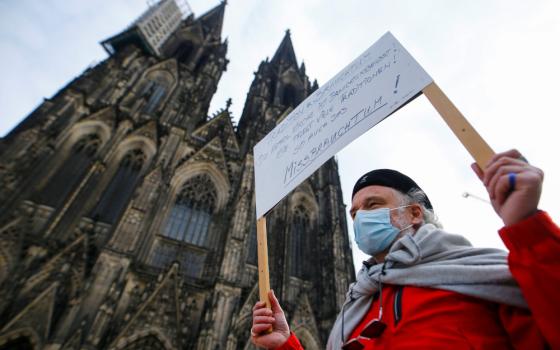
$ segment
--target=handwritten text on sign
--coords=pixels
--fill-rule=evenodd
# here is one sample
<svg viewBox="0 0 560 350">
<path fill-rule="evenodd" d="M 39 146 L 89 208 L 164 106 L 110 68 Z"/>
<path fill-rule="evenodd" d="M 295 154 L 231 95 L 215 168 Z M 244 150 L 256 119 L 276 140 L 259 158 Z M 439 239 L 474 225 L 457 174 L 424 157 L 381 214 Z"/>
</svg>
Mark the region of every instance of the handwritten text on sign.
<svg viewBox="0 0 560 350">
<path fill-rule="evenodd" d="M 305 100 L 264 138 L 254 147 L 257 217 L 261 217 L 294 188 L 309 176 L 338 151 L 412 99 L 427 85 L 432 82 L 431 78 L 395 38 L 391 33 L 386 33 L 383 37 L 329 81 Z"/>
</svg>

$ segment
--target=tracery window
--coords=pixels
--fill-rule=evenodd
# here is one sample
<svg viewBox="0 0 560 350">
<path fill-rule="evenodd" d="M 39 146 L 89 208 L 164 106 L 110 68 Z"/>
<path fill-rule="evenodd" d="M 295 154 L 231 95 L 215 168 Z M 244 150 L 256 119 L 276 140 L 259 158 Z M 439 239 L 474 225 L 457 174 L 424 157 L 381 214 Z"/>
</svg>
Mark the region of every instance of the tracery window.
<svg viewBox="0 0 560 350">
<path fill-rule="evenodd" d="M 141 91 L 141 96 L 147 101 L 143 108 L 143 113 L 151 113 L 156 111 L 162 101 L 168 92 L 170 83 L 161 72 L 156 71 L 148 77 L 147 83 L 146 83 Z"/>
<path fill-rule="evenodd" d="M 214 184 L 208 176 L 203 173 L 192 178 L 185 183 L 174 204 L 168 217 L 163 231 L 163 235 L 169 238 L 208 248 L 210 241 L 208 233 L 212 216 L 215 210 L 216 200 L 216 193 Z"/>
<path fill-rule="evenodd" d="M 143 151 L 139 149 L 133 149 L 126 154 L 121 161 L 117 170 L 93 211 L 91 216 L 98 220 L 111 224 L 115 223 L 120 216 L 133 193 L 140 177 L 141 170 L 145 162 L 146 157 Z"/>
<path fill-rule="evenodd" d="M 144 90 L 143 96 L 147 97 L 147 102 L 143 110 L 146 113 L 151 113 L 155 111 L 162 99 L 165 95 L 167 89 L 165 85 L 161 83 L 153 81 L 149 81 Z"/>
<path fill-rule="evenodd" d="M 204 252 L 197 252 L 191 249 L 172 244 L 168 244 L 160 241 L 154 248 L 151 257 L 151 264 L 162 269 L 168 269 L 174 261 L 179 262 L 180 266 L 180 270 L 183 275 L 190 277 L 200 278 L 203 269 L 206 256 Z"/>
<path fill-rule="evenodd" d="M 305 207 L 301 205 L 297 205 L 294 209 L 292 216 L 292 220 L 290 228 L 290 242 L 289 246 L 290 258 L 289 270 L 290 275 L 301 278 L 306 277 L 305 255 L 309 253 L 308 240 L 310 233 L 310 219 L 309 214 Z"/>
<path fill-rule="evenodd" d="M 80 139 L 72 148 L 69 155 L 43 188 L 33 197 L 33 200 L 39 203 L 48 205 L 55 208 L 60 206 L 78 183 L 86 172 L 90 167 L 94 157 L 101 144 L 101 140 L 97 134 L 88 134 Z"/>
</svg>

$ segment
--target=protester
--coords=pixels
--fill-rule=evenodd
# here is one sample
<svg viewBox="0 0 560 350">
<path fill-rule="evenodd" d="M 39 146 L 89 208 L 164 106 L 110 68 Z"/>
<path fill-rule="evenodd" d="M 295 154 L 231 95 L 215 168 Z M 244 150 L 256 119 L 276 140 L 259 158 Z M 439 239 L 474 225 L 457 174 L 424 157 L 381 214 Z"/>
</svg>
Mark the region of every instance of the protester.
<svg viewBox="0 0 560 350">
<path fill-rule="evenodd" d="M 533 349 L 560 348 L 560 230 L 546 213 L 537 209 L 544 175 L 541 170 L 527 163 L 518 151 L 511 150 L 492 157 L 484 172 L 474 163 L 473 169 L 488 191 L 492 205 L 505 224 L 499 233 L 510 254 L 497 249 L 473 248 L 463 236 L 446 233 L 436 220 L 428 197 L 413 180 L 396 171 L 387 169 L 375 170 L 361 177 L 354 187 L 350 212 L 353 219 L 356 242 L 361 250 L 372 256 L 359 271 L 356 282 L 350 286 L 346 300 L 331 332 L 327 349 Z M 272 291 L 269 295 L 272 310 L 266 308 L 264 302 L 257 302 L 253 309 L 252 341 L 256 346 L 273 349 L 303 349 L 297 338 L 291 331 L 276 297 Z M 465 213 L 464 220 L 476 220 Z"/>
</svg>

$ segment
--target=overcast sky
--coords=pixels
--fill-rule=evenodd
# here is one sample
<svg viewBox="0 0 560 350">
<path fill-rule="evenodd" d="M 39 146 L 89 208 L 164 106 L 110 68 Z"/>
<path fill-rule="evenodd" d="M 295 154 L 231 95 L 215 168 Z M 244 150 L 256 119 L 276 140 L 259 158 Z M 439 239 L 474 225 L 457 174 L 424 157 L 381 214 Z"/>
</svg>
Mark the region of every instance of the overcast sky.
<svg viewBox="0 0 560 350">
<path fill-rule="evenodd" d="M 545 170 L 545 184 L 540 207 L 550 213 L 554 219 L 560 220 L 560 164 L 559 160 L 560 142 L 557 85 L 560 80 L 560 2 L 549 0 L 535 2 L 474 0 L 468 1 L 319 1 L 285 1 L 231 0 L 227 7 L 223 37 L 229 37 L 229 65 L 211 105 L 210 114 L 224 106 L 227 98 L 232 97 L 234 119 L 239 118 L 249 86 L 260 61 L 273 55 L 287 28 L 291 30 L 297 60 L 305 62 L 310 79 L 317 79 L 321 86 L 386 32 L 391 31 L 441 87 L 496 152 L 515 147 L 522 151 L 530 161 Z M 51 96 L 89 65 L 107 57 L 99 42 L 123 29 L 147 8 L 144 0 L 63 1 L 59 0 L 2 0 L 0 7 L 0 135 L 4 135 L 47 97 Z M 362 174 L 372 169 L 385 167 L 397 169 L 411 176 L 427 193 L 447 231 L 464 234 L 476 246 L 504 247 L 496 232 L 502 224 L 488 203 L 461 196 L 467 192 L 486 198 L 486 192 L 470 169 L 471 158 L 424 97 L 420 97 L 352 143 L 337 155 L 345 202 L 349 208 L 352 185 Z M 216 5 L 218 1 L 188 1 L 198 16 Z M 365 258 L 354 246 L 355 264 Z"/>
</svg>

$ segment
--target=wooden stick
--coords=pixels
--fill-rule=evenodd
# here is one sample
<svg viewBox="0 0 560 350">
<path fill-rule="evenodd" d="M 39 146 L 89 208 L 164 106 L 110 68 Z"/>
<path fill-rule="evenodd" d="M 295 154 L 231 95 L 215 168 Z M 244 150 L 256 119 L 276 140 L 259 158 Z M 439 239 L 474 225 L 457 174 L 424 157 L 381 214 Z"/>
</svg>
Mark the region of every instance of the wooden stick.
<svg viewBox="0 0 560 350">
<path fill-rule="evenodd" d="M 258 260 L 259 282 L 259 291 L 260 301 L 265 301 L 267 308 L 271 308 L 270 301 L 268 295 L 270 288 L 269 268 L 268 261 L 267 236 L 266 227 L 266 220 L 265 216 L 263 216 L 257 220 L 257 228 Z"/>
<path fill-rule="evenodd" d="M 471 125 L 461 113 L 447 97 L 434 81 L 423 89 L 424 94 L 471 155 L 479 165 L 481 169 L 485 168 L 487 164 L 495 153 L 490 147 Z"/>
</svg>

